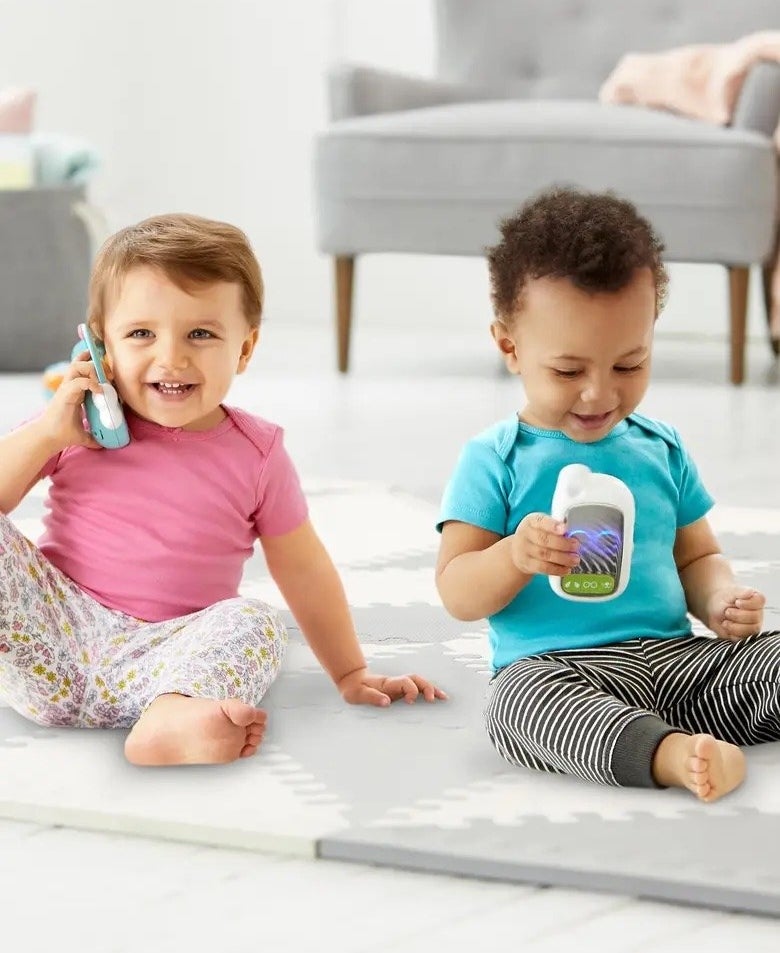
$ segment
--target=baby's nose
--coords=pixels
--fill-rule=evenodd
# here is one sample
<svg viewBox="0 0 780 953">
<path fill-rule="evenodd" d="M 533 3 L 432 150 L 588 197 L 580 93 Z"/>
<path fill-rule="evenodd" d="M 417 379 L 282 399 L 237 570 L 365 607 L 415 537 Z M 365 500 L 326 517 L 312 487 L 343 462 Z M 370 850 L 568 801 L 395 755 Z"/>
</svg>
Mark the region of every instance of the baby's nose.
<svg viewBox="0 0 780 953">
<path fill-rule="evenodd" d="M 161 343 L 158 347 L 155 357 L 157 362 L 161 367 L 170 368 L 180 368 L 186 366 L 187 362 L 186 350 L 174 343 L 167 344 Z"/>
</svg>

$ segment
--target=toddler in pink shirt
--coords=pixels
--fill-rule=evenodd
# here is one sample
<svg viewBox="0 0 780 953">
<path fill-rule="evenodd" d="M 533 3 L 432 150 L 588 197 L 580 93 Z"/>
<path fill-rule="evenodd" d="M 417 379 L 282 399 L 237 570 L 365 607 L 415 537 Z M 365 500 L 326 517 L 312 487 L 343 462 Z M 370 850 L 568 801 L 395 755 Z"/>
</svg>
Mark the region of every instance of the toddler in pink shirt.
<svg viewBox="0 0 780 953">
<path fill-rule="evenodd" d="M 84 394 L 101 390 L 87 350 L 73 360 L 44 412 L 0 440 L 0 698 L 40 725 L 130 727 L 124 754 L 136 764 L 222 763 L 255 754 L 263 738 L 267 714 L 257 706 L 279 670 L 288 634 L 275 611 L 266 603 L 237 594 L 243 567 L 259 538 L 269 570 L 314 653 L 347 702 L 385 706 L 397 699 L 445 699 L 445 693 L 418 675 L 384 676 L 368 671 L 337 572 L 310 521 L 296 470 L 284 447 L 281 427 L 223 403 L 235 374 L 243 372 L 256 346 L 264 296 L 260 267 L 243 232 L 233 226 L 189 215 L 155 216 L 112 236 L 98 253 L 91 278 L 88 326 L 106 348 L 105 368 L 122 401 L 131 441 L 118 451 L 101 449 L 82 424 Z M 7 516 L 42 477 L 51 478 L 44 534 L 36 547 L 15 528 Z"/>
</svg>

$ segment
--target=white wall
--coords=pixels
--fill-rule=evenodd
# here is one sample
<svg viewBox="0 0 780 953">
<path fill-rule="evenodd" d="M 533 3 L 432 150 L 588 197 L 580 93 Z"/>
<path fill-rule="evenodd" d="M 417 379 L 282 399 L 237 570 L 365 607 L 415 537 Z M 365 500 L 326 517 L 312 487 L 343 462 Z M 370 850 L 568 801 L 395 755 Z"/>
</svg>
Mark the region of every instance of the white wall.
<svg viewBox="0 0 780 953">
<path fill-rule="evenodd" d="M 39 90 L 37 128 L 85 136 L 100 150 L 105 164 L 91 191 L 115 228 L 162 210 L 184 210 L 231 220 L 248 231 L 267 274 L 269 314 L 297 320 L 321 320 L 328 304 L 329 274 L 326 261 L 314 252 L 309 170 L 312 132 L 325 120 L 322 74 L 331 44 L 328 3 L 313 0 L 0 0 L 0 84 L 30 84 Z"/>
<path fill-rule="evenodd" d="M 429 0 L 0 0 L 0 86 L 28 84 L 39 90 L 37 129 L 81 135 L 97 146 L 105 162 L 91 192 L 114 228 L 164 210 L 185 210 L 230 220 L 247 230 L 264 267 L 268 290 L 268 315 L 271 319 L 319 323 L 330 320 L 330 263 L 314 250 L 310 173 L 312 136 L 325 122 L 323 74 L 328 62 L 345 57 L 430 75 L 433 68 L 433 23 Z M 412 326 L 422 317 L 451 329 L 488 318 L 484 265 L 479 260 L 397 256 L 369 256 L 360 262 L 357 289 L 358 321 Z M 672 299 L 661 329 L 722 334 L 726 327 L 725 277 L 716 267 L 674 267 Z M 754 294 L 751 328 L 761 332 L 763 320 Z M 432 308 L 430 303 L 443 301 L 443 288 L 447 307 Z"/>
</svg>

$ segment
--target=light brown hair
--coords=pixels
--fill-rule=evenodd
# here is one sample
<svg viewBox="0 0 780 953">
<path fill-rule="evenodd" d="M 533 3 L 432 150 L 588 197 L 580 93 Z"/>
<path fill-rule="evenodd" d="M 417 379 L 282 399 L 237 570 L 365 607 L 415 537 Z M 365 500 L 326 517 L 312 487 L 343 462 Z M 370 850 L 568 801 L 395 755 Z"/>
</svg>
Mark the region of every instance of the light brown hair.
<svg viewBox="0 0 780 953">
<path fill-rule="evenodd" d="M 173 213 L 152 217 L 114 233 L 101 247 L 94 262 L 89 284 L 88 325 L 101 337 L 105 315 L 124 278 L 136 266 L 149 266 L 161 269 L 169 279 L 184 291 L 202 285 L 222 281 L 240 284 L 243 310 L 250 327 L 259 328 L 262 313 L 264 292 L 261 270 L 247 237 L 239 228 L 226 223 L 193 215 Z"/>
</svg>

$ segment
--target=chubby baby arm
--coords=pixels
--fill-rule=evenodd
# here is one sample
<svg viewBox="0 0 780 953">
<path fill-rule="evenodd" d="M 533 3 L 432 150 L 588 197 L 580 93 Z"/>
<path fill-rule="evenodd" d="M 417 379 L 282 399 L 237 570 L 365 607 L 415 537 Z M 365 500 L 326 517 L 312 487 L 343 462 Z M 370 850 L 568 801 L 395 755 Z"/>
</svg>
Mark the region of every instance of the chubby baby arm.
<svg viewBox="0 0 780 953">
<path fill-rule="evenodd" d="M 452 616 L 463 621 L 471 621 L 487 617 L 503 609 L 528 583 L 535 574 L 563 575 L 571 570 L 578 562 L 576 541 L 566 537 L 564 524 L 543 513 L 527 514 L 512 535 L 506 537 L 464 522 L 450 521 L 443 524 L 436 574 L 437 588 L 445 607 Z"/>
<path fill-rule="evenodd" d="M 418 675 L 384 676 L 369 671 L 356 634 L 342 583 L 335 566 L 311 523 L 309 519 L 292 532 L 279 536 L 260 538 L 269 571 L 317 659 L 336 685 L 343 698 L 349 703 L 385 706 L 400 698 L 413 702 L 420 694 L 428 701 L 446 697 L 445 693 Z"/>
<path fill-rule="evenodd" d="M 720 638 L 736 640 L 755 634 L 763 628 L 765 598 L 763 594 L 752 588 L 739 585 L 728 561 L 722 553 L 714 533 L 707 519 L 704 517 L 677 530 L 674 552 L 675 560 L 689 611 Z"/>
</svg>

